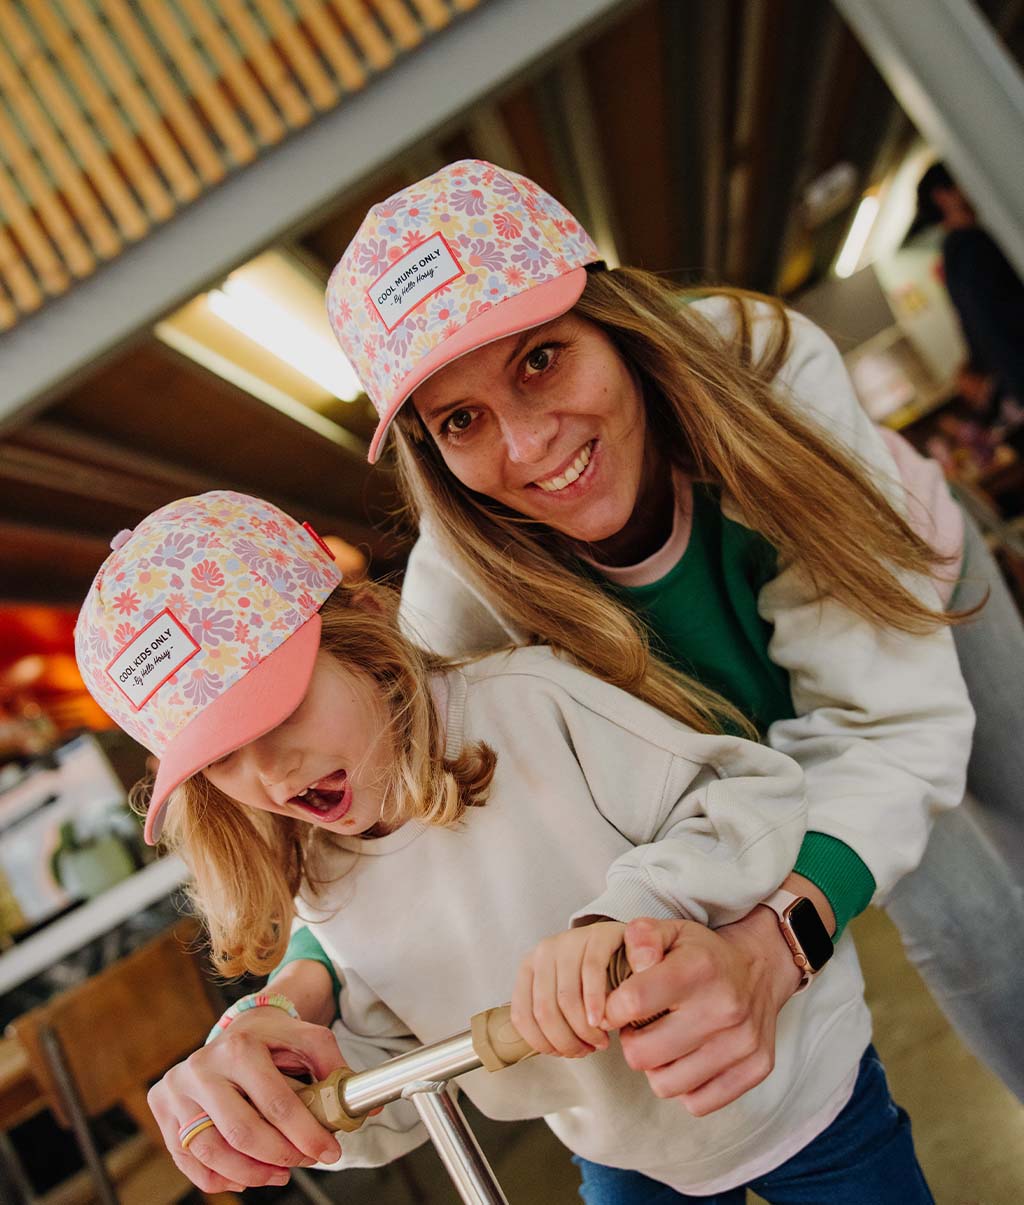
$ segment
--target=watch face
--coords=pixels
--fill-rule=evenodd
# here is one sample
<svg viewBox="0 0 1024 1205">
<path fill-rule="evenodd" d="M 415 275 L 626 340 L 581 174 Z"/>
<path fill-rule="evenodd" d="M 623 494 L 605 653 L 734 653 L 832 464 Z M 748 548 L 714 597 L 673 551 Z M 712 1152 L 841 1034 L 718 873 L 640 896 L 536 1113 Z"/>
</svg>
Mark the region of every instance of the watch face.
<svg viewBox="0 0 1024 1205">
<path fill-rule="evenodd" d="M 813 903 L 809 899 L 803 898 L 794 904 L 787 914 L 791 928 L 809 962 L 811 972 L 817 972 L 834 953 L 834 945 Z"/>
</svg>

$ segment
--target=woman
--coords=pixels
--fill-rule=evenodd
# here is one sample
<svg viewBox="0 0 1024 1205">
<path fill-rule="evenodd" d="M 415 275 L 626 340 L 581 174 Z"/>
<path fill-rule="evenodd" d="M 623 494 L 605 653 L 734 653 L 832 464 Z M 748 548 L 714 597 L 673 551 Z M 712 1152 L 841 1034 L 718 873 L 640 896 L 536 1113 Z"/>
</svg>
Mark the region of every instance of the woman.
<svg viewBox="0 0 1024 1205">
<path fill-rule="evenodd" d="M 600 268 L 593 244 L 568 212 L 531 182 L 486 164 L 461 162 L 374 207 L 331 278 L 328 311 L 381 417 L 371 460 L 393 423 L 404 490 L 422 530 L 404 585 L 404 622 L 437 652 L 468 654 L 513 642 L 551 643 L 606 680 L 664 709 L 668 695 L 695 728 L 753 730 L 800 762 L 808 778 L 811 829 L 786 887 L 809 902 L 834 941 L 871 898 L 887 899 L 912 951 L 963 1033 L 1023 1095 L 1024 1077 L 1012 1037 L 1024 945 L 1020 891 L 963 810 L 943 816 L 923 868 L 904 879 L 924 854 L 932 815 L 960 802 L 973 720 L 933 573 L 957 576 L 961 518 L 940 508 L 941 531 L 957 552 L 941 557 L 906 521 L 907 493 L 922 495 L 927 479 L 900 482 L 895 463 L 856 403 L 837 352 L 819 330 L 773 303 L 722 294 L 692 303 L 645 274 Z M 626 932 L 636 976 L 609 1000 L 608 1018 L 615 1026 L 668 1009 L 667 1016 L 622 1038 L 631 1065 L 645 1070 L 656 1094 L 676 1097 L 694 1114 L 720 1109 L 760 1082 L 771 1070 L 776 1016 L 800 983 L 790 942 L 805 956 L 811 931 L 794 932 L 766 907 L 758 908 L 693 945 L 675 921 L 663 916 L 634 921 Z M 327 962 L 302 930 L 278 981 L 293 999 L 303 977 L 329 973 Z M 586 1164 L 586 1199 L 643 1199 L 645 1185 Z M 606 634 L 603 657 L 584 655 L 594 629 Z M 684 701 L 666 662 L 691 676 Z M 985 571 L 969 544 L 967 574 Z"/>
</svg>

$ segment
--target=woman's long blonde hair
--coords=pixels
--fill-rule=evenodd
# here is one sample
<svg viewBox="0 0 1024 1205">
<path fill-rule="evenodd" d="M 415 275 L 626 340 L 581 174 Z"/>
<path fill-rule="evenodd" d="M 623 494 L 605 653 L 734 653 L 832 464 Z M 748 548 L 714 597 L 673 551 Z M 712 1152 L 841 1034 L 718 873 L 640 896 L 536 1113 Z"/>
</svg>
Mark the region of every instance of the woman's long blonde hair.
<svg viewBox="0 0 1024 1205">
<path fill-rule="evenodd" d="M 875 625 L 918 634 L 958 618 L 927 607 L 903 584 L 902 575 L 929 575 L 943 560 L 899 515 L 855 458 L 778 394 L 775 379 L 788 354 L 791 326 L 780 301 L 736 290 L 708 290 L 731 300 L 737 333 L 728 343 L 674 288 L 647 272 L 621 268 L 593 271 L 573 312 L 599 326 L 638 376 L 653 437 L 670 462 L 696 481 L 717 485 L 732 498 L 745 522 L 776 549 L 780 565 L 799 564 L 819 597 L 833 597 Z M 729 727 L 757 736 L 752 724 L 725 699 L 652 655 L 643 621 L 580 571 L 579 556 L 564 536 L 464 487 L 447 467 L 412 405 L 405 405 L 395 426 L 398 472 L 404 500 L 417 526 L 428 525 L 497 611 L 532 643 L 550 644 L 589 671 L 704 732 Z M 770 305 L 768 338 L 757 360 L 754 356 L 752 302 Z"/>
<path fill-rule="evenodd" d="M 209 931 L 213 964 L 220 975 L 266 974 L 280 963 L 287 944 L 297 896 L 301 893 L 315 901 L 318 890 L 331 880 L 326 863 L 333 835 L 311 823 L 242 805 L 222 793 L 198 773 L 175 790 L 168 805 L 163 839 L 183 856 L 193 875 L 189 893 Z M 378 691 L 387 729 L 383 735 L 395 753 L 388 761 L 382 812 L 392 825 L 410 820 L 438 826 L 454 826 L 468 808 L 485 802 L 495 767 L 495 754 L 483 743 L 467 746 L 454 760 L 445 760 L 445 734 L 431 697 L 429 676 L 450 667 L 451 663 L 415 648 L 398 630 L 395 592 L 369 582 L 353 587 L 339 586 L 323 604 L 321 645 L 344 669 L 370 679 Z M 132 795 L 135 806 L 144 806 L 150 784 L 142 783 Z"/>
</svg>

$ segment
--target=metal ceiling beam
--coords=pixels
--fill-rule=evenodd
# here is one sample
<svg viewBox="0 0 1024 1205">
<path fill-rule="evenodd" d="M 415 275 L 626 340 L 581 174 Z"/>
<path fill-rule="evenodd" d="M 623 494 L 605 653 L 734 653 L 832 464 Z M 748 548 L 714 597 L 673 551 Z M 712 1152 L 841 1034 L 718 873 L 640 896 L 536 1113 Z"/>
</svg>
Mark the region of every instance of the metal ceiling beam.
<svg viewBox="0 0 1024 1205">
<path fill-rule="evenodd" d="M 190 205 L 182 213 L 0 338 L 0 426 L 41 407 L 65 381 L 257 252 L 336 202 L 339 195 L 401 152 L 419 143 L 475 102 L 495 92 L 528 67 L 538 63 L 636 0 L 488 0 L 358 93 Z"/>
<path fill-rule="evenodd" d="M 944 158 L 978 210 L 982 221 L 1024 275 L 1024 191 L 1020 186 L 1021 165 L 1024 161 L 1024 76 L 991 27 L 970 0 L 834 0 L 909 116 Z"/>
<path fill-rule="evenodd" d="M 164 505 L 174 497 L 218 489 L 232 489 L 246 494 L 251 487 L 220 477 L 214 477 L 95 435 L 81 432 L 62 424 L 45 420 L 35 422 L 17 433 L 17 441 L 0 445 L 0 478 L 53 490 L 86 499 L 100 500 L 142 514 Z M 337 534 L 355 545 L 365 545 L 374 558 L 392 559 L 402 551 L 394 535 L 350 518 L 314 508 L 308 504 L 276 494 L 268 487 L 269 498 L 290 514 L 299 515 L 325 534 Z"/>
</svg>

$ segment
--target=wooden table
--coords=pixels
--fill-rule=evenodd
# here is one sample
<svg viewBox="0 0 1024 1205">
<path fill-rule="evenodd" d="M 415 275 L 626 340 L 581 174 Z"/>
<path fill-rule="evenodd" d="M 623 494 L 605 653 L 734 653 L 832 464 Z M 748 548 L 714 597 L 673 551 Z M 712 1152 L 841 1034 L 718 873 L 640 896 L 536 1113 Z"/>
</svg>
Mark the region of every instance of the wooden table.
<svg viewBox="0 0 1024 1205">
<path fill-rule="evenodd" d="M 42 1107 L 44 1100 L 40 1087 L 29 1069 L 29 1061 L 19 1042 L 12 1038 L 0 1038 L 0 1131 L 5 1131 L 18 1124 Z"/>
</svg>

